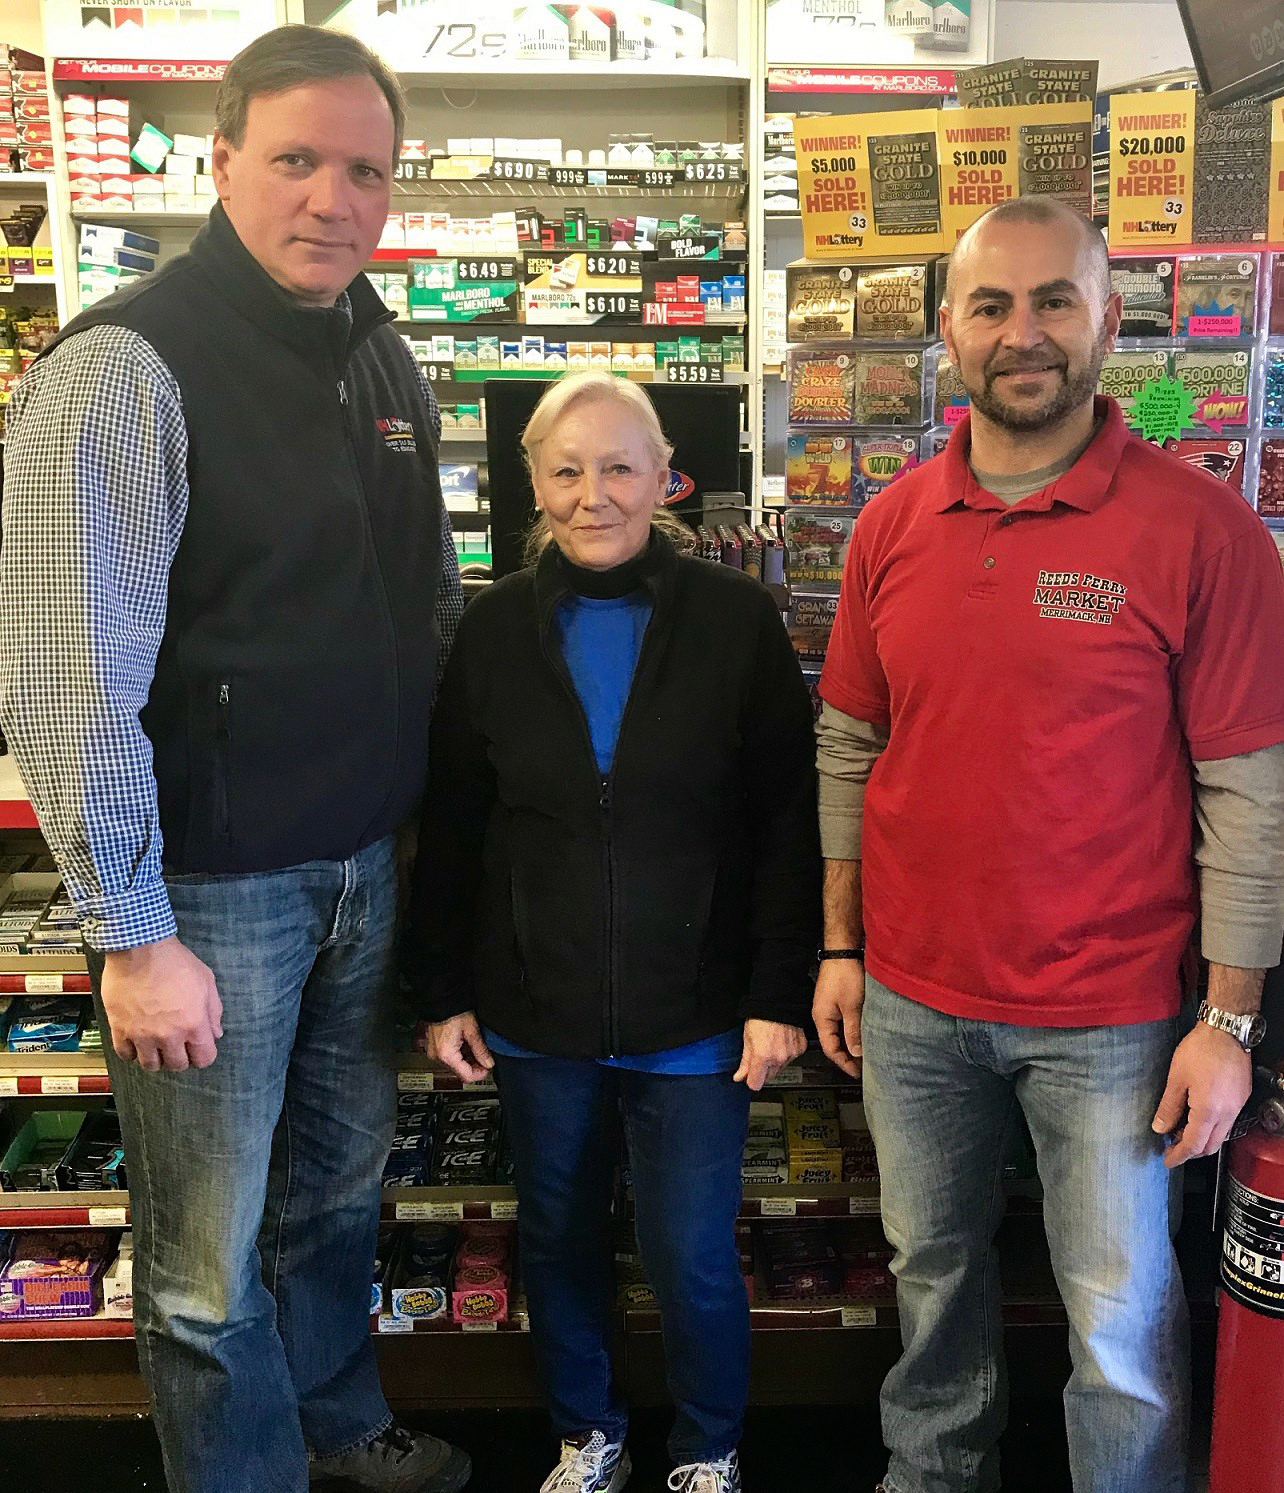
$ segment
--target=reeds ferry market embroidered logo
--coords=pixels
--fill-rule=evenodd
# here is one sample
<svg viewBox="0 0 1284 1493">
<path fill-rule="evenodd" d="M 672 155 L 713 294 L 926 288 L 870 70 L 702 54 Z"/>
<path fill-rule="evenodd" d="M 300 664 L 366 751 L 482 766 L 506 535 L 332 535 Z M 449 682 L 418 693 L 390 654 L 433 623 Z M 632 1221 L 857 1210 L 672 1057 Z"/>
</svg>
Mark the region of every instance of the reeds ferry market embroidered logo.
<svg viewBox="0 0 1284 1493">
<path fill-rule="evenodd" d="M 1042 618 L 1065 620 L 1109 626 L 1127 603 L 1127 587 L 1118 581 L 1084 572 L 1049 571 L 1039 570 L 1033 603 Z"/>
<path fill-rule="evenodd" d="M 417 452 L 417 446 L 411 422 L 398 417 L 376 418 L 376 426 L 389 449 L 413 454 Z"/>
</svg>

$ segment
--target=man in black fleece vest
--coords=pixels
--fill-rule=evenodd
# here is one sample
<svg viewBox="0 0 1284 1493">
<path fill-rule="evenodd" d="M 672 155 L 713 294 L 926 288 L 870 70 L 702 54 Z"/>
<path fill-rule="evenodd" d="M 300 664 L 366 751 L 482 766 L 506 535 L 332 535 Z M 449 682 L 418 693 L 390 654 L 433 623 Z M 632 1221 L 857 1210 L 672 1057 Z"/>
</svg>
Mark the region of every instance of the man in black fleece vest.
<svg viewBox="0 0 1284 1493">
<path fill-rule="evenodd" d="M 354 38 L 301 25 L 266 33 L 229 65 L 217 104 L 213 165 L 220 201 L 187 254 L 75 319 L 24 380 L 12 405 L 0 557 L 0 719 L 80 917 L 125 1142 L 136 1240 L 135 1323 L 172 1493 L 303 1493 L 310 1483 L 393 1493 L 454 1493 L 471 1472 L 465 1453 L 394 1425 L 381 1391 L 368 1326 L 381 1179 L 396 1102 L 390 1037 L 396 912 L 395 833 L 423 791 L 428 723 L 439 669 L 463 606 L 436 470 L 440 419 L 431 393 L 363 274 L 387 215 L 405 108 L 395 76 Z"/>
</svg>

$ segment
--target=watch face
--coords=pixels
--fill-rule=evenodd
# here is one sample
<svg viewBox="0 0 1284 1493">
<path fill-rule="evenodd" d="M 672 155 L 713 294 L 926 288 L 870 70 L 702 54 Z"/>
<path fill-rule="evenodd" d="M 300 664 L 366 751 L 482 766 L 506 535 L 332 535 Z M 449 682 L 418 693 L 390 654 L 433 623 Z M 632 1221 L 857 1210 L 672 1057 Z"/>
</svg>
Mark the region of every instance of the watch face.
<svg viewBox="0 0 1284 1493">
<path fill-rule="evenodd" d="M 1266 1020 L 1261 1014 L 1255 1014 L 1249 1023 L 1243 1039 L 1244 1046 L 1250 1049 L 1256 1047 L 1266 1034 Z"/>
</svg>

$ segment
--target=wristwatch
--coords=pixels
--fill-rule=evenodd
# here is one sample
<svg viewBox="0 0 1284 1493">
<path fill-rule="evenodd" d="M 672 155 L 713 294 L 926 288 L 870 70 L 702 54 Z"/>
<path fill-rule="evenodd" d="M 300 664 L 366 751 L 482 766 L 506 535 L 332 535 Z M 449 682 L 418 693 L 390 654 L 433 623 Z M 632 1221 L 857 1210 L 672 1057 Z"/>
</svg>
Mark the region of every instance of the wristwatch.
<svg viewBox="0 0 1284 1493">
<path fill-rule="evenodd" d="M 863 945 L 857 948 L 828 948 L 822 947 L 817 950 L 817 959 L 821 962 L 829 960 L 863 960 L 865 951 Z"/>
<path fill-rule="evenodd" d="M 1266 1032 L 1266 1020 L 1260 1013 L 1234 1014 L 1213 1006 L 1206 1000 L 1200 1004 L 1197 1017 L 1199 1021 L 1234 1037 L 1246 1051 L 1250 1051 L 1260 1043 Z"/>
</svg>

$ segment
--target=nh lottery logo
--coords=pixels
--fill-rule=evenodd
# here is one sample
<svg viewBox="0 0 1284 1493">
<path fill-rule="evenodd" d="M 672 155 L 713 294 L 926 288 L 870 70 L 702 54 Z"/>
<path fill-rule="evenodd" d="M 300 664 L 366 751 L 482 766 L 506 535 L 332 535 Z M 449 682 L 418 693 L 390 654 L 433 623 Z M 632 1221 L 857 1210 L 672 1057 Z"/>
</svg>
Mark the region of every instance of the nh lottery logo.
<svg viewBox="0 0 1284 1493">
<path fill-rule="evenodd" d="M 376 418 L 376 427 L 390 450 L 413 453 L 418 450 L 411 422 L 399 417 Z"/>
</svg>

